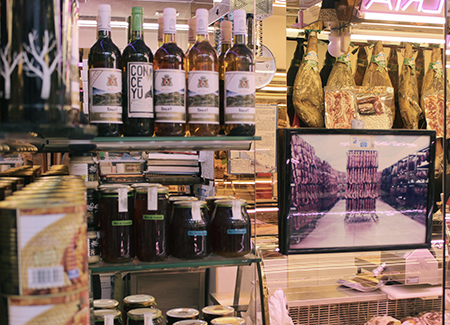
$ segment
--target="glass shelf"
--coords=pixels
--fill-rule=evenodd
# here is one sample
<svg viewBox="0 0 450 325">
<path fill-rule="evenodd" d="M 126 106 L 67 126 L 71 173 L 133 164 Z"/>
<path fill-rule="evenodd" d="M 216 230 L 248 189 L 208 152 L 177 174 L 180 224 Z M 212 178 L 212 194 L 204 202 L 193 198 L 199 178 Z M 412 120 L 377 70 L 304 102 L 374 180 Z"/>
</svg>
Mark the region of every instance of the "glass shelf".
<svg viewBox="0 0 450 325">
<path fill-rule="evenodd" d="M 215 137 L 121 137 L 117 138 L 97 137 L 91 140 L 87 139 L 79 140 L 63 138 L 48 138 L 43 150 L 45 152 L 78 151 L 113 151 L 120 152 L 133 151 L 180 150 L 249 150 L 252 142 L 256 140 L 261 140 L 261 137 L 220 136 Z"/>
<path fill-rule="evenodd" d="M 107 263 L 101 262 L 89 265 L 89 269 L 91 270 L 92 274 L 96 274 L 112 272 L 132 272 L 158 270 L 197 268 L 204 268 L 228 266 L 233 266 L 248 265 L 261 262 L 261 258 L 252 253 L 240 257 L 228 258 L 219 256 L 212 254 L 206 258 L 195 260 L 184 260 L 172 257 L 169 257 L 166 261 L 158 262 L 142 262 L 136 259 L 128 263 Z"/>
</svg>

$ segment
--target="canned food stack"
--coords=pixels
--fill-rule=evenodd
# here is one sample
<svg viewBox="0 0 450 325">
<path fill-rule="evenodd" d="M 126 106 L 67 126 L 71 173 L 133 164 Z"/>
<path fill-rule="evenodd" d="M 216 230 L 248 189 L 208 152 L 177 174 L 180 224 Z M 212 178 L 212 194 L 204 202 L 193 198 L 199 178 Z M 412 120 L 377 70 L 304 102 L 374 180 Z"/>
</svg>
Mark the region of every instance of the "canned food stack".
<svg viewBox="0 0 450 325">
<path fill-rule="evenodd" d="M 89 324 L 89 276 L 87 258 L 87 244 L 85 214 L 86 206 L 84 183 L 80 179 L 68 177 L 50 177 L 40 179 L 15 192 L 0 203 L 0 267 L 1 271 L 0 292 L 0 324 Z"/>
</svg>

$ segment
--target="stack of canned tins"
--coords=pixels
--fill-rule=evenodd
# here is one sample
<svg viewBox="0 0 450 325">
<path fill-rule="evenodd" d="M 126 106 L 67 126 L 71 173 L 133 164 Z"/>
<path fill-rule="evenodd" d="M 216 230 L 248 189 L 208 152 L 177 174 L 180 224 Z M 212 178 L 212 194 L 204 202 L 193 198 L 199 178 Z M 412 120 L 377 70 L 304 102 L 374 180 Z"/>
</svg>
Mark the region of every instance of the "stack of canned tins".
<svg viewBox="0 0 450 325">
<path fill-rule="evenodd" d="M 86 205 L 84 182 L 80 178 L 68 177 L 48 177 L 39 179 L 8 196 L 0 205 L 0 271 L 0 324 L 89 324 L 89 275 L 87 259 L 87 244 L 85 215 Z"/>
</svg>

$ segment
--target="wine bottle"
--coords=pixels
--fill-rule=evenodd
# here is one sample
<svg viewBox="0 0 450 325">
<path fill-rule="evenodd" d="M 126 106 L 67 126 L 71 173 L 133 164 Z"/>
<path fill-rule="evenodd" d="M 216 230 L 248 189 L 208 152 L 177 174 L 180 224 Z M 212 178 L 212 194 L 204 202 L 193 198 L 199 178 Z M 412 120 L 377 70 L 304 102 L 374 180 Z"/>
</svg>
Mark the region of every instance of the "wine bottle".
<svg viewBox="0 0 450 325">
<path fill-rule="evenodd" d="M 163 45 L 156 51 L 154 59 L 154 86 L 155 94 L 154 98 L 155 116 L 155 135 L 162 136 L 184 136 L 185 132 L 186 124 L 185 93 L 186 81 L 186 73 L 184 67 L 185 56 L 182 50 L 176 45 L 176 10 L 173 8 L 164 8 L 164 36 Z"/>
<path fill-rule="evenodd" d="M 232 22 L 225 20 L 220 23 L 221 35 L 221 45 L 219 59 L 219 114 L 220 126 L 221 128 L 220 133 L 223 133 L 224 119 L 224 107 L 225 95 L 224 84 L 225 74 L 224 76 L 225 68 L 224 63 L 225 55 L 229 48 L 231 48 L 232 42 Z"/>
<path fill-rule="evenodd" d="M 192 46 L 195 44 L 196 40 L 196 35 L 197 37 L 196 31 L 197 27 L 196 26 L 196 18 L 191 18 L 189 19 L 188 20 L 188 45 L 187 49 L 185 53 L 187 55 Z"/>
<path fill-rule="evenodd" d="M 187 62 L 188 80 L 187 84 L 188 94 L 187 106 L 189 131 L 192 136 L 214 136 L 218 134 L 219 128 L 219 72 L 218 57 L 215 50 L 208 40 L 208 10 L 200 8 L 196 10 L 196 41 L 189 51 L 187 58 Z"/>
<path fill-rule="evenodd" d="M 111 39 L 111 28 L 110 24 L 111 8 L 109 4 L 101 4 L 98 8 L 98 38 L 95 44 L 91 47 L 88 58 L 89 78 L 89 115 L 90 123 L 97 126 L 99 136 L 120 136 L 119 125 L 122 124 L 122 73 L 120 69 L 120 51 Z"/>
<path fill-rule="evenodd" d="M 252 51 L 246 46 L 246 14 L 244 9 L 239 9 L 234 11 L 234 26 L 233 30 L 234 38 L 234 42 L 233 47 L 228 50 L 225 55 L 225 112 L 224 116 L 225 132 L 228 135 L 241 136 L 253 136 L 255 133 L 255 88 L 254 59 Z"/>
<path fill-rule="evenodd" d="M 158 20 L 158 48 L 162 46 L 163 42 L 163 34 L 164 36 L 163 30 L 164 30 L 163 26 L 164 22 L 164 18 L 163 17 L 159 17 Z"/>
<path fill-rule="evenodd" d="M 131 19 L 131 43 L 123 50 L 121 67 L 122 65 L 123 121 L 123 128 L 122 133 L 127 136 L 152 136 L 154 129 L 153 90 L 153 55 L 150 49 L 145 43 L 143 39 L 143 11 L 142 7 L 133 7 Z"/>
</svg>

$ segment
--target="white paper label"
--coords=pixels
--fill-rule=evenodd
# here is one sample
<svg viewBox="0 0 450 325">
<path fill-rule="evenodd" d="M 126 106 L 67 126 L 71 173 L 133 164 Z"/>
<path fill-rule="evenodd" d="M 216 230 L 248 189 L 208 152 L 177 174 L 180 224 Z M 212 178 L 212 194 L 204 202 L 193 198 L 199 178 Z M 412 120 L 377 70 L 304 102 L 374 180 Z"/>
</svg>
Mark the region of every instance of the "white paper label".
<svg viewBox="0 0 450 325">
<path fill-rule="evenodd" d="M 232 219 L 242 219 L 241 210 L 241 204 L 240 200 L 233 200 L 232 203 Z"/>
<path fill-rule="evenodd" d="M 202 220 L 201 215 L 201 209 L 200 211 L 201 202 L 199 201 L 194 201 L 192 202 L 191 211 L 192 219 L 195 220 Z"/>
<path fill-rule="evenodd" d="M 165 69 L 154 70 L 155 82 L 154 81 L 155 98 L 155 122 L 162 123 L 186 123 L 185 95 L 185 86 L 186 82 L 185 75 L 185 71 L 181 70 Z"/>
<path fill-rule="evenodd" d="M 146 62 L 129 62 L 127 67 L 128 95 L 128 117 L 135 118 L 154 118 L 153 103 L 153 64 Z"/>
<path fill-rule="evenodd" d="M 122 124 L 122 73 L 120 69 L 100 68 L 91 68 L 89 71 L 89 117 L 91 123 L 109 123 Z"/>
<path fill-rule="evenodd" d="M 232 71 L 230 72 L 225 72 L 225 124 L 255 124 L 255 77 L 253 72 Z"/>
<path fill-rule="evenodd" d="M 147 210 L 152 211 L 156 211 L 158 208 L 158 196 L 157 187 L 149 187 L 147 190 L 147 200 L 148 198 L 147 206 Z"/>
<path fill-rule="evenodd" d="M 212 71 L 190 71 L 188 74 L 188 119 L 189 123 L 198 124 L 219 124 L 219 79 L 218 72 Z"/>
<path fill-rule="evenodd" d="M 127 188 L 119 188 L 118 191 L 118 212 L 128 212 L 128 198 L 127 194 L 128 194 Z"/>
</svg>

